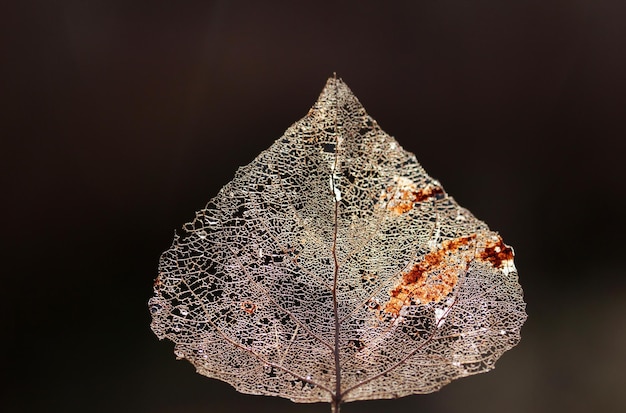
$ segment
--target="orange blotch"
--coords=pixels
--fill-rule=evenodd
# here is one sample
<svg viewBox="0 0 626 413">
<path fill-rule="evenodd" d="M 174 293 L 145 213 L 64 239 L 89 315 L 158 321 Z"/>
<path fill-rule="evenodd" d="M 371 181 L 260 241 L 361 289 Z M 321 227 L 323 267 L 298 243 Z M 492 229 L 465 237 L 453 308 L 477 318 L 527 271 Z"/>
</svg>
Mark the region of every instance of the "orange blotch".
<svg viewBox="0 0 626 413">
<path fill-rule="evenodd" d="M 490 263 L 495 268 L 502 269 L 505 261 L 512 261 L 514 256 L 512 248 L 503 243 L 503 240 L 497 235 L 497 239 L 487 242 L 486 246 L 482 252 L 478 254 L 478 258 L 482 260 Z"/>
<path fill-rule="evenodd" d="M 384 311 L 397 316 L 403 306 L 416 302 L 423 304 L 438 302 L 451 293 L 458 281 L 458 273 L 463 270 L 472 257 L 467 251 L 460 252 L 459 250 L 473 242 L 477 235 L 474 234 L 442 242 L 441 248 L 425 255 L 422 261 L 413 266 L 408 272 L 404 273 L 400 284 L 390 291 L 390 299 L 385 306 Z M 452 263 L 447 258 L 454 254 L 461 254 L 461 260 L 456 260 Z"/>
<path fill-rule="evenodd" d="M 253 303 L 249 301 L 246 301 L 241 303 L 241 309 L 247 313 L 249 314 L 253 314 L 256 310 L 257 308 L 256 304 Z"/>
<path fill-rule="evenodd" d="M 386 203 L 387 210 L 391 211 L 398 215 L 404 214 L 413 209 L 416 203 L 423 202 L 444 193 L 441 187 L 429 184 L 426 187 L 418 189 L 415 183 L 406 178 L 396 178 L 396 186 L 387 187 L 385 192 L 381 196 L 380 201 Z"/>
<path fill-rule="evenodd" d="M 417 191 L 413 193 L 414 198 L 414 202 L 422 202 L 436 196 L 445 193 L 441 187 L 428 185 L 426 188 Z"/>
</svg>

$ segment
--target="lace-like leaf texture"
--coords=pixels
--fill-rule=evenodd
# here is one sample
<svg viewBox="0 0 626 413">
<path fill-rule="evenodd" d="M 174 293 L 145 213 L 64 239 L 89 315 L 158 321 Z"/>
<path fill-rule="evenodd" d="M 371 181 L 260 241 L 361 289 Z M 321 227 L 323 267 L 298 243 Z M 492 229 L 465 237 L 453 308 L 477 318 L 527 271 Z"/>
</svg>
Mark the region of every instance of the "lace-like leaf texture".
<svg viewBox="0 0 626 413">
<path fill-rule="evenodd" d="M 228 382 L 241 392 L 285 397 L 297 402 L 331 402 L 398 397 L 437 390 L 454 379 L 491 370 L 501 354 L 518 343 L 526 314 L 511 247 L 466 209 L 461 208 L 396 140 L 382 131 L 342 80 L 331 77 L 311 111 L 251 163 L 239 169 L 233 179 L 184 228 L 184 232 L 162 256 L 153 298 L 149 302 L 154 334 L 174 342 L 176 357 L 188 359 L 201 374 Z"/>
</svg>

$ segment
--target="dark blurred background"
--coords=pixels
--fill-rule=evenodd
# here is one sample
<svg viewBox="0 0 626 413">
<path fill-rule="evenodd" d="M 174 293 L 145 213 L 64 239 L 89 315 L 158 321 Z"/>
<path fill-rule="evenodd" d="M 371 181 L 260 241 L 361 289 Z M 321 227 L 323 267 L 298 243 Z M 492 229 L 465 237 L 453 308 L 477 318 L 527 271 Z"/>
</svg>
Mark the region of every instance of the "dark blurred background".
<svg viewBox="0 0 626 413">
<path fill-rule="evenodd" d="M 513 245 L 529 314 L 520 345 L 503 356 L 493 372 L 459 380 L 437 393 L 391 400 L 345 404 L 344 412 L 393 411 L 460 412 L 626 412 L 626 348 L 625 215 L 626 3 L 620 0 L 477 0 L 370 2 L 187 1 L 35 0 L 0 5 L 1 60 L 0 111 L 3 255 L 1 296 L 3 377 L 0 411 L 9 412 L 328 412 L 328 405 L 295 405 L 283 399 L 238 394 L 229 385 L 196 374 L 189 363 L 175 360 L 172 343 L 158 341 L 150 331 L 147 307 L 160 253 L 169 247 L 173 235 L 243 166 L 280 136 L 287 127 L 306 114 L 334 70 L 348 84 L 374 118 L 444 184 L 447 191 Z"/>
</svg>

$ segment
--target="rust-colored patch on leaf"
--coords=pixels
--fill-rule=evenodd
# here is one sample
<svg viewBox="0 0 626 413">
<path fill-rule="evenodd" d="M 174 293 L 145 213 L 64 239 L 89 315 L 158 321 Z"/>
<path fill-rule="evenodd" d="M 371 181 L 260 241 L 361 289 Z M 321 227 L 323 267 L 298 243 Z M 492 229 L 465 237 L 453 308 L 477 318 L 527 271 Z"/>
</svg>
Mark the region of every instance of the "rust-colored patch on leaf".
<svg viewBox="0 0 626 413">
<path fill-rule="evenodd" d="M 404 177 L 394 177 L 394 185 L 388 187 L 381 193 L 380 202 L 385 205 L 386 209 L 397 215 L 401 215 L 406 213 L 413 209 L 416 203 L 423 202 L 439 195 L 444 194 L 443 188 L 439 186 L 431 184 L 427 184 L 424 188 L 417 188 L 417 185 L 409 179 Z"/>
<path fill-rule="evenodd" d="M 444 193 L 443 188 L 437 186 L 429 185 L 425 188 L 419 190 L 413 194 L 415 199 L 414 202 L 422 202 L 431 198 Z"/>
<path fill-rule="evenodd" d="M 505 244 L 498 235 L 480 232 L 478 233 L 449 240 L 443 241 L 440 248 L 427 254 L 407 272 L 403 274 L 400 282 L 390 293 L 390 298 L 384 307 L 384 311 L 395 316 L 399 315 L 402 307 L 412 304 L 425 304 L 433 302 L 439 302 L 451 293 L 458 281 L 458 277 L 472 260 L 487 262 L 494 268 L 505 271 L 513 262 L 513 249 Z M 476 247 L 484 244 L 483 248 Z"/>
<path fill-rule="evenodd" d="M 478 258 L 484 261 L 491 263 L 494 268 L 502 269 L 505 263 L 513 260 L 514 255 L 511 247 L 507 246 L 499 236 L 495 236 L 489 241 L 488 241 L 483 251 L 478 254 Z"/>
<path fill-rule="evenodd" d="M 245 311 L 245 312 L 249 314 L 253 314 L 256 311 L 257 305 L 249 301 L 246 301 L 241 303 L 241 309 Z"/>
<path fill-rule="evenodd" d="M 398 316 L 403 306 L 413 303 L 426 304 L 432 302 L 439 302 L 450 293 L 458 282 L 458 275 L 472 258 L 469 246 L 475 242 L 476 234 L 453 239 L 442 242 L 441 248 L 425 255 L 423 259 L 407 272 L 403 274 L 400 284 L 390 291 L 390 298 L 383 311 Z"/>
</svg>

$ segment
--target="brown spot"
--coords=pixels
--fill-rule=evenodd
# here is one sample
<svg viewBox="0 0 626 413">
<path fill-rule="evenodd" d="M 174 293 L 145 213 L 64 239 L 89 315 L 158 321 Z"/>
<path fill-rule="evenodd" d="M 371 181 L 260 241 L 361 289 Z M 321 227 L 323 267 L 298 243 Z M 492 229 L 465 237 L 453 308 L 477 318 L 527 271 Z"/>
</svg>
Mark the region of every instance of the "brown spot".
<svg viewBox="0 0 626 413">
<path fill-rule="evenodd" d="M 504 244 L 502 239 L 497 235 L 493 240 L 488 241 L 483 251 L 478 254 L 478 258 L 484 261 L 488 261 L 495 268 L 502 269 L 505 261 L 512 261 L 514 256 L 512 248 Z"/>
<path fill-rule="evenodd" d="M 443 241 L 441 250 L 446 251 L 454 251 L 464 246 L 468 246 L 476 239 L 477 235 L 476 234 L 472 234 L 467 236 L 457 238 L 449 240 Z"/>
<path fill-rule="evenodd" d="M 387 187 L 382 193 L 380 197 L 380 201 L 386 204 L 386 209 L 396 214 L 401 215 L 406 213 L 413 209 L 416 203 L 423 202 L 444 193 L 443 189 L 437 185 L 428 184 L 423 188 L 418 189 L 416 184 L 407 178 L 401 177 L 394 177 L 395 185 Z"/>
<path fill-rule="evenodd" d="M 419 190 L 413 194 L 415 199 L 414 202 L 420 202 L 424 201 L 428 199 L 444 193 L 443 188 L 436 186 L 429 185 L 425 188 Z"/>
<path fill-rule="evenodd" d="M 421 261 L 411 268 L 408 272 L 404 273 L 400 284 L 390 291 L 390 298 L 383 311 L 398 316 L 403 306 L 413 303 L 426 304 L 432 302 L 438 302 L 451 293 L 458 281 L 458 275 L 472 258 L 473 254 L 470 248 L 463 248 L 473 243 L 477 235 L 471 235 L 442 242 L 441 248 L 425 255 Z"/>
<path fill-rule="evenodd" d="M 256 311 L 257 307 L 255 304 L 249 301 L 246 301 L 241 303 L 241 307 L 245 312 L 249 314 L 253 314 Z"/>
</svg>

